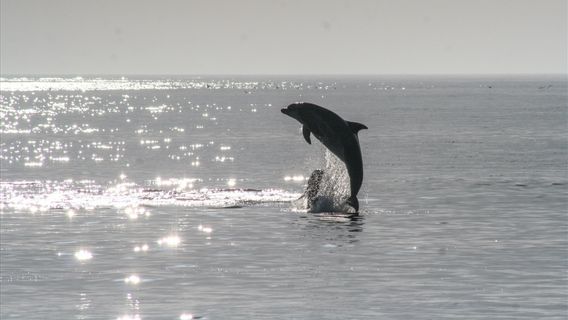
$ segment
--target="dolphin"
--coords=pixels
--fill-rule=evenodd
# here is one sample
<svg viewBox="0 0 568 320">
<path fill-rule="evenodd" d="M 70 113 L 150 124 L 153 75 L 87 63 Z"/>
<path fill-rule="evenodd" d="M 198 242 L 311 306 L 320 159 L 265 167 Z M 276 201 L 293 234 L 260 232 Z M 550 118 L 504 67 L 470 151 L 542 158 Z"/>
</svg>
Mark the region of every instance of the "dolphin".
<svg viewBox="0 0 568 320">
<path fill-rule="evenodd" d="M 311 144 L 310 134 L 313 134 L 325 146 L 342 161 L 345 163 L 350 181 L 350 195 L 346 202 L 358 212 L 359 206 L 357 195 L 361 187 L 363 179 L 363 167 L 361 151 L 357 134 L 361 129 L 369 129 L 363 124 L 344 120 L 337 114 L 327 109 L 317 105 L 309 103 L 293 103 L 280 111 L 302 123 L 302 131 L 304 138 L 308 144 Z"/>
</svg>

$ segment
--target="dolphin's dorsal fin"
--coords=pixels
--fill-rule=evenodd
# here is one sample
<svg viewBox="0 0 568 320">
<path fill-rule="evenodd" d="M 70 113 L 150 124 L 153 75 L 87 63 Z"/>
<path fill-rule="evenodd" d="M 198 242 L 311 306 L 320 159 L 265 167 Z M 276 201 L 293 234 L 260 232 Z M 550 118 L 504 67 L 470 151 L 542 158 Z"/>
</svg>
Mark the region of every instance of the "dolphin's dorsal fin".
<svg viewBox="0 0 568 320">
<path fill-rule="evenodd" d="M 310 135 L 310 131 L 304 124 L 302 127 L 302 132 L 304 137 L 308 144 L 311 144 Z"/>
<path fill-rule="evenodd" d="M 360 123 L 354 122 L 346 121 L 348 125 L 354 134 L 357 135 L 358 132 L 363 129 L 368 129 L 367 126 L 364 125 Z"/>
</svg>

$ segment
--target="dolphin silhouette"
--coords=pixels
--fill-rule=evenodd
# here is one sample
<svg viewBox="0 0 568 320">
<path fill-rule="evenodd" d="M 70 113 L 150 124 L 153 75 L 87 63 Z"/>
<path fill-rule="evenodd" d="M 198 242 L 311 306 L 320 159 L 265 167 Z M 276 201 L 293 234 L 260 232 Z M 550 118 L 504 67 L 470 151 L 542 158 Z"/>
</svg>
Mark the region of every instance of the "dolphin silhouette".
<svg viewBox="0 0 568 320">
<path fill-rule="evenodd" d="M 361 187 L 363 179 L 363 168 L 361 151 L 357 134 L 362 129 L 368 129 L 364 124 L 347 121 L 343 119 L 335 113 L 327 109 L 317 105 L 309 103 L 294 103 L 280 110 L 281 112 L 299 121 L 302 125 L 302 129 L 303 135 L 306 141 L 311 145 L 310 133 L 314 135 L 326 147 L 341 160 L 345 163 L 350 180 L 350 195 L 346 202 L 358 212 L 359 206 L 357 195 Z"/>
</svg>

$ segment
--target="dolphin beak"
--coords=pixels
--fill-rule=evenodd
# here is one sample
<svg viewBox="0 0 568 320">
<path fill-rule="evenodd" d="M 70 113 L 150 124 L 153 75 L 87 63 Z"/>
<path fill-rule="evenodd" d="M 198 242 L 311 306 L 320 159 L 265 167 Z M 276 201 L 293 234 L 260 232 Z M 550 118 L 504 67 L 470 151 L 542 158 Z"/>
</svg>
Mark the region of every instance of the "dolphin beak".
<svg viewBox="0 0 568 320">
<path fill-rule="evenodd" d="M 281 111 L 283 114 L 289 115 L 290 111 L 288 108 L 282 108 Z"/>
</svg>

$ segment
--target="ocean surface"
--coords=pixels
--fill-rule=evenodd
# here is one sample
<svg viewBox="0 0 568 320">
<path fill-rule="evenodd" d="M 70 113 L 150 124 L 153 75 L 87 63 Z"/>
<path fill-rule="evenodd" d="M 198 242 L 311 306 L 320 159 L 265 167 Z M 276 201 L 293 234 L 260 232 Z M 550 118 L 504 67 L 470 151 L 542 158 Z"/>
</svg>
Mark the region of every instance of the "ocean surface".
<svg viewBox="0 0 568 320">
<path fill-rule="evenodd" d="M 565 77 L 522 77 L 277 77 L 209 77 L 1 78 L 0 95 L 0 319 L 528 319 L 568 319 L 568 83 Z M 370 129 L 359 132 L 366 174 L 359 198 L 362 215 L 355 217 L 334 213 L 307 213 L 297 202 L 313 169 L 343 170 L 314 138 L 309 146 L 302 137 L 299 123 L 279 112 L 282 107 L 301 100 L 329 108 L 348 120 L 364 123 Z"/>
</svg>

